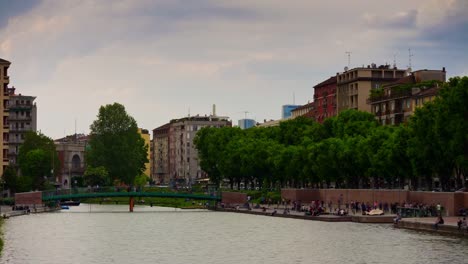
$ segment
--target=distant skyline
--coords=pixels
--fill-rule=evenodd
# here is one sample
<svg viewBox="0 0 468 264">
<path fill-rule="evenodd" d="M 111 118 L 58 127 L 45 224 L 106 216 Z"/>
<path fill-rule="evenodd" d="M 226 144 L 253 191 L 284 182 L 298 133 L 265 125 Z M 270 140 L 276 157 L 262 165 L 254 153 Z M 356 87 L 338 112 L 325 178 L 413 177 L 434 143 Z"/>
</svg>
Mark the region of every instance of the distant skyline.
<svg viewBox="0 0 468 264">
<path fill-rule="evenodd" d="M 0 0 L 0 57 L 12 62 L 9 72 L 11 85 L 21 94 L 37 96 L 38 114 L 38 130 L 54 139 L 75 133 L 75 119 L 78 133 L 88 133 L 90 124 L 95 120 L 100 106 L 117 102 L 122 103 L 141 128 L 151 130 L 164 124 L 171 119 L 198 114 L 210 114 L 215 103 L 218 115 L 229 116 L 235 125 L 239 119 L 250 118 L 260 121 L 280 118 L 282 104 L 304 104 L 313 99 L 313 86 L 342 71 L 347 64 L 349 51 L 351 68 L 371 64 L 392 64 L 395 57 L 398 68 L 406 68 L 409 63 L 408 49 L 411 48 L 413 70 L 446 68 L 449 77 L 468 74 L 468 1 L 462 0 L 404 0 L 310 1 L 250 0 L 240 1 L 196 0 L 192 1 L 172 0 L 110 1 L 32 0 L 16 1 Z"/>
</svg>

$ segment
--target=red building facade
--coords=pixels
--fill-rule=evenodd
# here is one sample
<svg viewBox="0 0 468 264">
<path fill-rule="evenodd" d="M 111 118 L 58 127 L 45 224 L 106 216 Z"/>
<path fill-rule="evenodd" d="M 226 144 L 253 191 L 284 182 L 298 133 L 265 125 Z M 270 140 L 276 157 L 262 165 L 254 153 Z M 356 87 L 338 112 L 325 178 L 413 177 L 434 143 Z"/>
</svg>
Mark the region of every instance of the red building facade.
<svg viewBox="0 0 468 264">
<path fill-rule="evenodd" d="M 315 120 L 321 124 L 326 118 L 334 116 L 337 114 L 336 92 L 337 86 L 337 81 L 336 76 L 334 76 L 314 86 L 314 93 L 315 115 Z"/>
</svg>

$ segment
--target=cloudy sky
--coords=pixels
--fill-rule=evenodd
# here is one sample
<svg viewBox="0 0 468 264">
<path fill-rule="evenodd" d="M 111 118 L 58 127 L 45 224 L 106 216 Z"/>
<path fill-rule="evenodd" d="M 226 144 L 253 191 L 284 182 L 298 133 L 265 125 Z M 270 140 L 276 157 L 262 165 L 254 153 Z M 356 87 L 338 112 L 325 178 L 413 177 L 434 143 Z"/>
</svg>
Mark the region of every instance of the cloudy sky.
<svg viewBox="0 0 468 264">
<path fill-rule="evenodd" d="M 303 105 L 313 98 L 313 86 L 340 71 L 349 63 L 345 51 L 351 51 L 351 66 L 392 63 L 395 57 L 398 68 L 406 68 L 408 64 L 408 48 L 412 48 L 412 69 L 439 69 L 446 66 L 449 76 L 468 75 L 468 1 L 398 0 L 385 1 L 365 0 L 348 1 L 332 0 L 323 1 L 245 0 L 238 1 L 204 0 L 74 1 L 24 0 L 18 1 L 0 0 L 0 57 L 12 62 L 9 73 L 11 86 L 15 86 L 19 93 L 37 96 L 38 114 L 38 129 L 54 139 L 73 133 L 76 119 L 78 132 L 87 133 L 90 125 L 96 117 L 99 106 L 115 102 L 122 103 L 141 127 L 151 130 L 166 123 L 171 119 L 191 115 L 211 113 L 213 103 L 217 105 L 217 114 L 231 117 L 234 124 L 247 113 L 247 117 L 260 121 L 280 118 L 282 105 L 294 103 Z"/>
</svg>

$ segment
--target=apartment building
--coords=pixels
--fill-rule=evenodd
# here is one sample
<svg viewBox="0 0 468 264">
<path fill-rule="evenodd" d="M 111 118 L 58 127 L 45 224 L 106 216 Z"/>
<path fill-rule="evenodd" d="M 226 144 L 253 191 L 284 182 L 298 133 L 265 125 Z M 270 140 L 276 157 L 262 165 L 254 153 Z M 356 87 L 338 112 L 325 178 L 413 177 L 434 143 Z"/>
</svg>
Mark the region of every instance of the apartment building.
<svg viewBox="0 0 468 264">
<path fill-rule="evenodd" d="M 227 126 L 232 127 L 232 122 L 226 117 L 213 115 L 207 116 L 198 116 L 194 116 L 171 120 L 169 130 L 168 145 L 169 143 L 169 172 L 171 180 L 176 183 L 190 185 L 201 179 L 205 178 L 208 176 L 200 167 L 198 157 L 198 152 L 193 143 L 194 138 L 199 130 L 205 127 L 215 127 L 219 128 Z"/>
<path fill-rule="evenodd" d="M 169 135 L 170 123 L 168 123 L 153 130 L 153 145 L 151 155 L 152 159 L 151 176 L 152 180 L 157 184 L 166 185 L 170 183 L 170 177 L 169 168 L 170 164 L 169 155 Z"/>
<path fill-rule="evenodd" d="M 292 115 L 291 117 L 294 118 L 298 118 L 296 117 L 302 116 L 313 119 L 315 119 L 315 106 L 314 102 L 310 102 L 306 104 L 298 107 L 291 111 Z"/>
<path fill-rule="evenodd" d="M 8 106 L 9 95 L 8 88 L 9 80 L 8 69 L 11 64 L 9 61 L 0 58 L 0 86 L 3 90 L 0 94 L 0 99 L 1 109 L 3 109 L 0 127 L 0 132 L 2 136 L 2 140 L 1 143 L 2 147 L 2 151 L 0 151 L 0 159 L 1 163 L 0 170 L 0 175 L 2 176 L 5 168 L 9 163 L 8 154 L 9 148 L 8 144 L 9 138 L 9 134 L 8 117 L 9 113 Z"/>
<path fill-rule="evenodd" d="M 383 125 L 388 124 L 394 125 L 406 122 L 411 115 L 413 115 L 416 108 L 422 106 L 425 102 L 432 101 L 436 96 L 441 87 L 441 83 L 446 82 L 446 72 L 444 67 L 442 70 L 427 70 L 427 69 L 415 71 L 409 75 L 391 83 L 386 84 L 379 88 L 372 91 L 367 100 L 371 107 L 371 111 Z"/>
<path fill-rule="evenodd" d="M 9 103 L 8 107 L 9 111 L 8 121 L 9 131 L 9 147 L 8 156 L 10 165 L 15 166 L 17 165 L 17 159 L 20 147 L 24 140 L 26 132 L 31 131 L 37 131 L 37 107 L 35 102 L 36 96 L 29 96 L 15 93 L 15 88 L 13 87 L 8 89 L 9 93 Z"/>
<path fill-rule="evenodd" d="M 376 64 L 371 64 L 366 67 L 362 67 L 350 69 L 345 68 L 344 73 L 337 73 L 336 79 L 337 83 L 337 113 L 349 109 L 354 109 L 362 111 L 371 112 L 371 108 L 367 101 L 371 89 L 375 89 L 379 88 L 384 84 L 392 82 L 404 77 L 407 71 L 402 69 L 398 69 L 395 67 L 391 68 L 390 65 L 386 65 L 376 66 Z"/>
<path fill-rule="evenodd" d="M 337 83 L 337 77 L 333 76 L 322 82 L 314 86 L 314 98 L 315 116 L 315 120 L 321 124 L 326 118 L 331 117 L 337 115 L 337 99 L 336 95 Z"/>
</svg>

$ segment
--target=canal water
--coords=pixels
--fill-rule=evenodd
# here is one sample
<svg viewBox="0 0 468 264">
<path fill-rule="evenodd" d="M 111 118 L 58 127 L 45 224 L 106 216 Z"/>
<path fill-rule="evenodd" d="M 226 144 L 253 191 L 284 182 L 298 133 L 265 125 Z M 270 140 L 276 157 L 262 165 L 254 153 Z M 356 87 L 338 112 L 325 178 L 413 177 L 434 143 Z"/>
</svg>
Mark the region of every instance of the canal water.
<svg viewBox="0 0 468 264">
<path fill-rule="evenodd" d="M 467 239 L 395 229 L 390 225 L 347 223 L 332 223 L 200 210 L 185 210 L 170 208 L 136 206 L 134 213 L 127 213 L 128 206 L 120 205 L 83 205 L 59 212 L 16 217 L 6 220 L 3 230 L 5 244 L 0 263 L 22 264 L 111 263 L 139 264 L 154 263 L 201 263 L 205 264 L 274 263 L 449 263 L 468 263 L 468 243 Z"/>
</svg>

